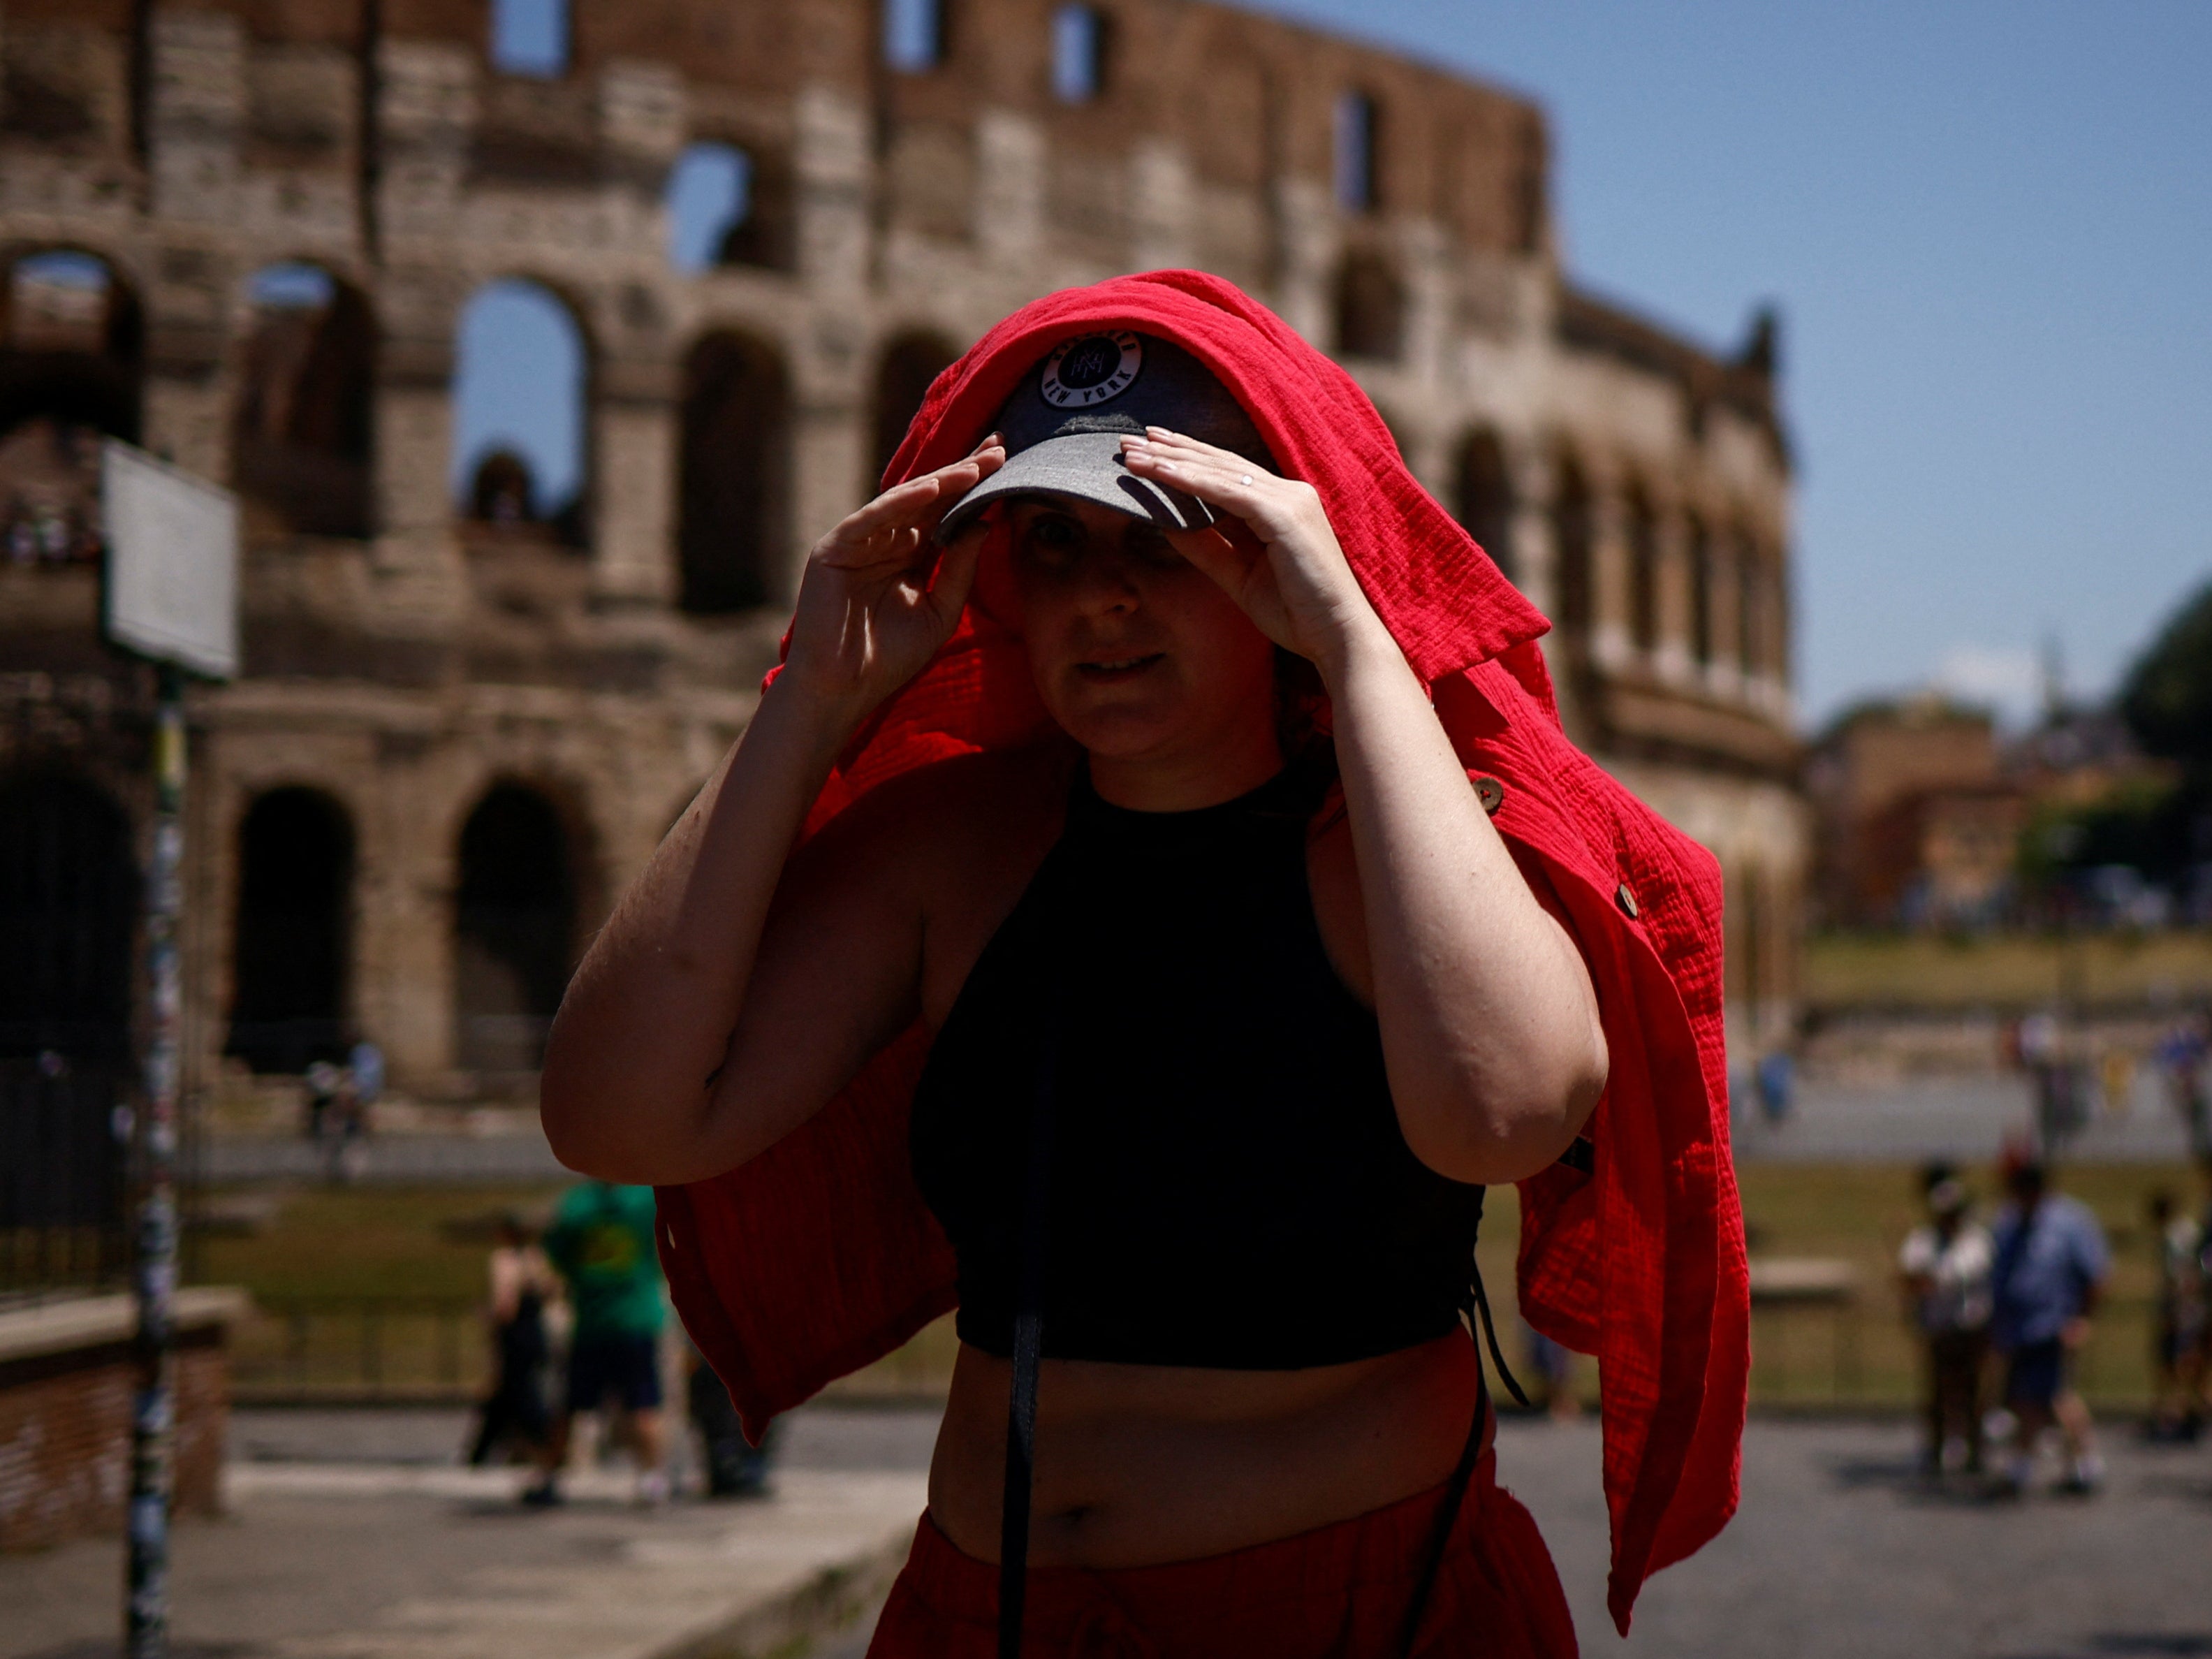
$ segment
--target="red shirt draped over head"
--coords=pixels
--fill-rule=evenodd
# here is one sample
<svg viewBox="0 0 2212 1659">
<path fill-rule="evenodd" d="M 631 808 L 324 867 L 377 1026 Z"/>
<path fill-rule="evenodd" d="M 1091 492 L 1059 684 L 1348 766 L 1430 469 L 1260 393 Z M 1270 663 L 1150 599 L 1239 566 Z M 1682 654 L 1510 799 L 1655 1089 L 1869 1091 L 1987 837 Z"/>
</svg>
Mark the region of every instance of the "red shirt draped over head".
<svg viewBox="0 0 2212 1659">
<path fill-rule="evenodd" d="M 1610 1045 L 1611 1083 L 1590 1123 L 1595 1174 L 1555 1166 L 1522 1182 L 1521 1310 L 1539 1331 L 1598 1358 L 1613 1557 L 1608 1606 L 1623 1632 L 1642 1580 L 1713 1537 L 1735 1510 L 1748 1365 L 1747 1266 L 1728 1140 L 1717 869 L 1711 856 L 1665 823 L 1566 740 L 1536 640 L 1548 625 L 1407 471 L 1377 411 L 1346 372 L 1225 280 L 1169 270 L 1115 280 L 1039 299 L 1001 322 L 935 382 L 885 475 L 886 485 L 953 461 L 973 447 L 1027 369 L 1073 331 L 1123 326 L 1172 339 L 1201 360 L 1242 402 L 1285 472 L 1316 488 L 1358 580 L 1422 680 L 1466 767 L 1504 787 L 1494 822 L 1523 866 L 1549 879 L 1585 952 Z M 953 1255 L 915 1188 L 908 1158 L 907 1108 L 929 1040 L 917 1025 L 805 1126 L 738 1170 L 659 1194 L 663 1258 L 678 1307 L 753 1432 L 835 1378 L 890 1351 L 955 1304 Z M 1020 642 L 994 604 L 988 571 L 959 625 L 923 672 L 880 708 L 842 757 L 809 823 L 812 829 L 888 778 L 938 758 L 1032 739 L 1047 724 Z"/>
</svg>

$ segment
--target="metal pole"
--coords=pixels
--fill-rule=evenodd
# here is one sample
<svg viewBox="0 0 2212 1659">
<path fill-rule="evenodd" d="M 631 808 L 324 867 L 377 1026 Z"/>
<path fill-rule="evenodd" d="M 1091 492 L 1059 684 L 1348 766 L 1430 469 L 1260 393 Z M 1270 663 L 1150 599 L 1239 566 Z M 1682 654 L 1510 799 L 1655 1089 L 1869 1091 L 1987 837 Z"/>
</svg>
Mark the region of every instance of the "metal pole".
<svg viewBox="0 0 2212 1659">
<path fill-rule="evenodd" d="M 128 1659 L 166 1659 L 168 1644 L 168 1538 L 173 1469 L 173 1305 L 177 1273 L 179 1226 L 176 1176 L 182 1003 L 179 939 L 182 904 L 183 804 L 186 778 L 186 745 L 180 672 L 160 665 L 154 748 L 156 804 L 148 891 L 148 958 L 150 1010 L 139 1139 L 142 1189 L 137 1218 L 135 1273 L 140 1384 L 134 1403 L 127 1528 L 127 1571 L 125 1650 Z"/>
</svg>

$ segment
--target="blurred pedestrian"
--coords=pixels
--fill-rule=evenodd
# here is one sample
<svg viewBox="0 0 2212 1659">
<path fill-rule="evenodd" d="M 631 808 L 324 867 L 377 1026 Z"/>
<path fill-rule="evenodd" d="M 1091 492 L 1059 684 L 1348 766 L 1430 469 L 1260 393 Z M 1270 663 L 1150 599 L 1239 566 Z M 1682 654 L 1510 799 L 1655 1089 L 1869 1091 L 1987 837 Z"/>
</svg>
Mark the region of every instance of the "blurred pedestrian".
<svg viewBox="0 0 2212 1659">
<path fill-rule="evenodd" d="M 1928 1475 L 1941 1475 L 1949 1465 L 1951 1448 L 1958 1446 L 1964 1470 L 1979 1474 L 1984 1463 L 1982 1382 L 1989 1346 L 1994 1246 L 1988 1231 L 1971 1218 L 1969 1194 L 1954 1167 L 1938 1162 L 1923 1170 L 1921 1186 L 1929 1219 L 1909 1234 L 1899 1252 L 1899 1272 L 1923 1346 L 1925 1443 L 1921 1463 Z"/>
<path fill-rule="evenodd" d="M 724 1383 L 696 1347 L 685 1342 L 689 1416 L 700 1437 L 706 1479 L 706 1495 L 711 1498 L 744 1498 L 769 1496 L 771 1449 L 778 1424 L 772 1419 L 760 1446 L 751 1446 L 744 1438 L 738 1411 Z"/>
<path fill-rule="evenodd" d="M 2166 1033 L 2154 1051 L 2172 1109 L 2182 1121 L 2192 1157 L 2201 1159 L 2212 1156 L 2212 1089 L 2208 1089 L 2208 1059 L 2212 1059 L 2212 1037 L 2207 1037 L 2212 1018 L 2199 1013 L 2183 1019 Z"/>
<path fill-rule="evenodd" d="M 347 1185 L 361 1178 L 368 1170 L 368 1105 L 359 1089 L 353 1072 L 349 1066 L 337 1069 L 337 1082 L 325 1116 L 324 1133 L 332 1140 L 328 1162 L 328 1179 L 334 1184 Z"/>
<path fill-rule="evenodd" d="M 1758 1096 L 1768 1123 L 1778 1126 L 1789 1116 L 1794 1099 L 1794 1061 L 1787 1049 L 1776 1048 L 1759 1059 L 1756 1072 Z"/>
<path fill-rule="evenodd" d="M 479 1408 L 479 1424 L 467 1459 L 471 1466 L 482 1466 L 503 1449 L 523 1449 L 536 1459 L 550 1443 L 552 1415 L 547 1396 L 547 1374 L 552 1354 L 549 1316 L 561 1291 L 557 1275 L 520 1216 L 509 1212 L 498 1223 L 497 1241 L 489 1258 L 486 1315 L 495 1367 L 494 1384 Z"/>
<path fill-rule="evenodd" d="M 323 1141 L 331 1128 L 331 1112 L 338 1095 L 343 1077 L 340 1067 L 327 1060 L 313 1061 L 306 1069 L 303 1079 L 306 1093 L 306 1133 L 310 1140 Z"/>
<path fill-rule="evenodd" d="M 2015 1418 L 2014 1438 L 2002 1489 L 2014 1495 L 2026 1491 L 2033 1476 L 2035 1451 L 2045 1431 L 2056 1424 L 2063 1437 L 2067 1463 L 2060 1490 L 2084 1494 L 2095 1491 L 2104 1474 L 2087 1408 L 2072 1386 L 2069 1371 L 2090 1334 L 2090 1322 L 2110 1266 L 2103 1231 L 2086 1205 L 2052 1190 L 2046 1165 L 2034 1158 L 2016 1158 L 2006 1168 L 2006 1182 L 2011 1200 L 1993 1229 L 1991 1341 L 2006 1363 L 2004 1403 Z"/>
<path fill-rule="evenodd" d="M 1525 1346 L 1529 1369 L 1540 1383 L 1540 1404 L 1553 1421 L 1571 1421 L 1580 1416 L 1581 1404 L 1572 1388 L 1572 1351 L 1524 1322 Z"/>
<path fill-rule="evenodd" d="M 637 1500 L 648 1504 L 664 1502 L 669 1495 L 659 1347 L 665 1304 L 656 1249 L 656 1214 L 652 1188 L 592 1181 L 571 1189 L 562 1200 L 543 1242 L 544 1253 L 568 1287 L 573 1323 L 565 1396 L 541 1462 L 541 1479 L 524 1493 L 525 1502 L 548 1505 L 560 1501 L 559 1481 L 575 1413 L 612 1407 L 615 1436 L 627 1441 L 638 1466 Z"/>
<path fill-rule="evenodd" d="M 2194 1442 L 2201 1430 L 2207 1333 L 2206 1238 L 2201 1223 L 2179 1210 L 2171 1192 L 2161 1189 L 2150 1194 L 2146 1209 L 2160 1273 L 2154 1334 L 2154 1404 L 2150 1428 L 2154 1439 Z"/>
<path fill-rule="evenodd" d="M 381 1095 L 385 1077 L 385 1060 L 379 1044 L 364 1038 L 356 1042 L 349 1051 L 347 1063 L 358 1097 L 364 1108 L 373 1107 Z"/>
</svg>

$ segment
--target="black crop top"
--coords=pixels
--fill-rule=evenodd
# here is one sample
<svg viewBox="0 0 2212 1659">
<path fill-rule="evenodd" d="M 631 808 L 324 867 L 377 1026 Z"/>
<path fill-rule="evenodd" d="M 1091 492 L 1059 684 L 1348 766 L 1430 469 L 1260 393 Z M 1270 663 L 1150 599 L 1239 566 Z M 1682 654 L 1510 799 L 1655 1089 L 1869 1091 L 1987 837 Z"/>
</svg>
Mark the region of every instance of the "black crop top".
<svg viewBox="0 0 2212 1659">
<path fill-rule="evenodd" d="M 1436 1175 L 1405 1144 L 1389 1090 L 1376 1017 L 1352 997 L 1326 958 L 1305 872 L 1308 828 L 1328 777 L 1307 767 L 1218 807 L 1177 813 L 1142 813 L 1103 803 L 1079 769 L 1065 832 L 975 965 L 934 1044 L 912 1103 L 911 1152 L 917 1182 L 957 1255 L 960 1339 L 992 1354 L 1011 1356 L 1029 1135 L 1048 1022 L 1057 1019 L 1053 1179 L 1042 1311 L 1044 1353 L 1054 1358 L 1239 1369 L 1290 1369 L 1364 1358 L 1419 1344 L 1455 1328 L 1468 1279 L 1483 1189 Z"/>
</svg>

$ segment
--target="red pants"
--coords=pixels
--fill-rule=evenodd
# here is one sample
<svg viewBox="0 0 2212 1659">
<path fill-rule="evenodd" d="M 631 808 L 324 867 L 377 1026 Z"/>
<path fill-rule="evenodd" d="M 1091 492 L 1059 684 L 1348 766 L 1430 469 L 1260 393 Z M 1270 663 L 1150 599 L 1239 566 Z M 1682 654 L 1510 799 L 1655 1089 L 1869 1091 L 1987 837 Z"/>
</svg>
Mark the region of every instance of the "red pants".
<svg viewBox="0 0 2212 1659">
<path fill-rule="evenodd" d="M 1245 1654 L 1271 1659 L 1397 1659 L 1402 1628 L 1447 1492 L 1441 1486 L 1378 1510 L 1279 1540 L 1192 1562 L 1117 1570 L 1033 1568 L 1029 1575 L 1024 1655 L 1052 1659 L 1218 1659 Z M 1572 1659 L 1577 1650 L 1571 1621 L 1552 1559 L 1528 1511 L 1495 1483 L 1495 1455 L 1485 1453 L 1470 1483 L 1420 1626 L 1415 1652 L 1426 1659 Z M 868 1653 L 870 1659 L 995 1659 L 998 1569 L 960 1553 L 925 1514 L 908 1559 L 892 1589 Z"/>
</svg>

